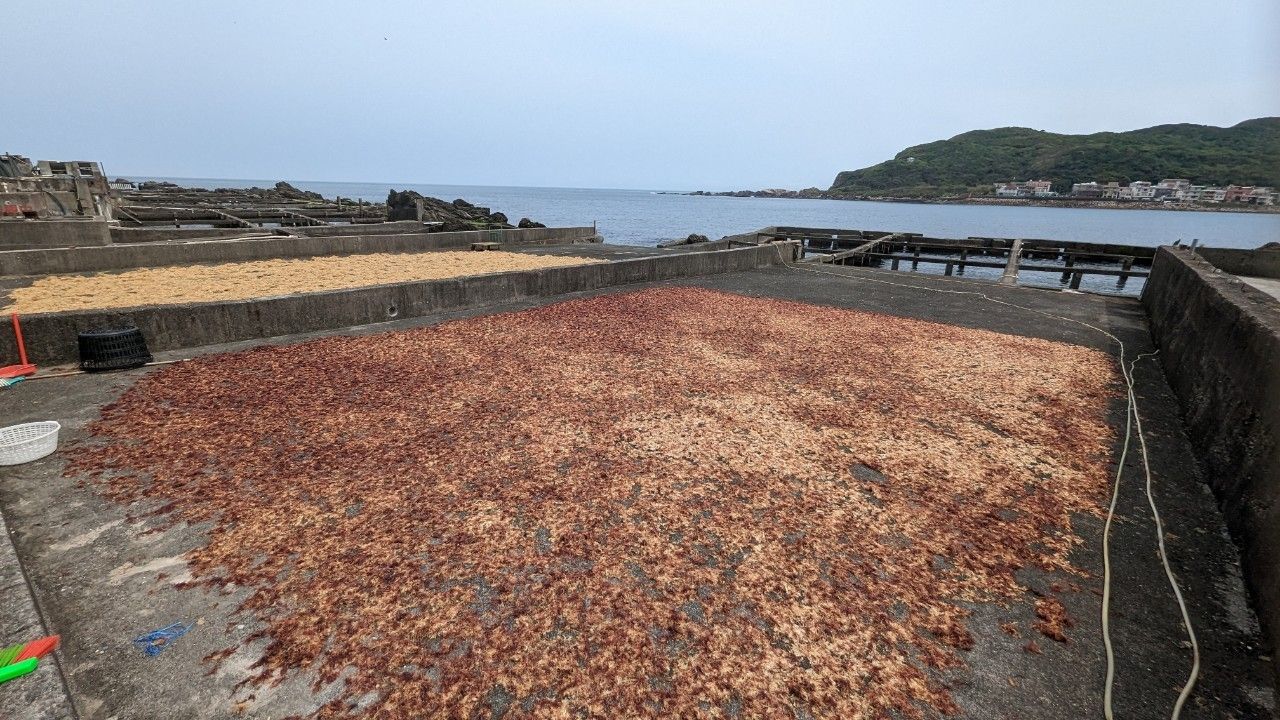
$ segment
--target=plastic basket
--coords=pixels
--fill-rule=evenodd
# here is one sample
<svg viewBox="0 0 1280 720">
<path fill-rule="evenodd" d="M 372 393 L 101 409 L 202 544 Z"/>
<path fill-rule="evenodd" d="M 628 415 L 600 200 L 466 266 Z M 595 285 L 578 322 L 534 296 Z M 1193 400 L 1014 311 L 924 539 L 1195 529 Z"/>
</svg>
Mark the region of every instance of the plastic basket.
<svg viewBox="0 0 1280 720">
<path fill-rule="evenodd" d="M 0 466 L 23 464 L 46 456 L 56 451 L 61 425 L 55 421 L 41 421 L 0 428 Z"/>
<path fill-rule="evenodd" d="M 141 333 L 135 326 L 121 329 L 101 330 L 79 333 L 78 338 L 81 369 L 89 372 L 125 369 L 139 367 L 151 361 L 152 357 Z"/>
</svg>

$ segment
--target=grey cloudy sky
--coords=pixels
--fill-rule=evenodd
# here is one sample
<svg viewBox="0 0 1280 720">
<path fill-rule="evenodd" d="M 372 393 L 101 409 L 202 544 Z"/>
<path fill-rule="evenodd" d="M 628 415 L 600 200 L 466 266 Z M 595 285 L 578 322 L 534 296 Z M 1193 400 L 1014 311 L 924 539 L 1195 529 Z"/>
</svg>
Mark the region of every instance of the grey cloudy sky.
<svg viewBox="0 0 1280 720">
<path fill-rule="evenodd" d="M 828 186 L 837 172 L 885 160 L 904 147 L 980 128 L 1014 125 L 1064 132 L 1130 129 L 1178 121 L 1228 125 L 1252 117 L 1280 114 L 1280 4 L 1271 0 L 1220 2 L 820 2 L 562 1 L 488 2 L 27 2 L 6 5 L 5 95 L 0 120 L 0 149 L 46 159 L 100 159 L 111 173 L 202 177 L 672 189 Z"/>
</svg>

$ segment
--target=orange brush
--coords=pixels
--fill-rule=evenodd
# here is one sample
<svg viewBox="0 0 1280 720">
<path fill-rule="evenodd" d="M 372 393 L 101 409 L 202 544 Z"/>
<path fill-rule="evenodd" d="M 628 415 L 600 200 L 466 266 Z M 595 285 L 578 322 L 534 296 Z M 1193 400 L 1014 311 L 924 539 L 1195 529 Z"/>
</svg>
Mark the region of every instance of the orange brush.
<svg viewBox="0 0 1280 720">
<path fill-rule="evenodd" d="M 13 664 L 18 663 L 30 658 L 41 658 L 56 649 L 60 641 L 60 635 L 55 635 L 42 638 L 26 644 L 19 655 L 14 659 Z"/>
<path fill-rule="evenodd" d="M 11 318 L 17 347 L 19 354 L 20 364 L 0 367 L 0 378 L 12 378 L 16 377 L 34 375 L 37 369 L 35 365 L 28 363 L 25 346 L 17 313 L 12 313 Z"/>
</svg>

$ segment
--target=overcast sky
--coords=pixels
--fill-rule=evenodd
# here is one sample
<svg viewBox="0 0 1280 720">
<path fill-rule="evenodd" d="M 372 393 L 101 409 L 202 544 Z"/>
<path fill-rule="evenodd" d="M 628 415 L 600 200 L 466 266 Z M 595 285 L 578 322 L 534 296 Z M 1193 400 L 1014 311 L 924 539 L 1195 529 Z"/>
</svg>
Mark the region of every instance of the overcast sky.
<svg viewBox="0 0 1280 720">
<path fill-rule="evenodd" d="M 1014 125 L 1076 133 L 1184 122 L 1229 125 L 1251 117 L 1280 114 L 1280 3 L 1270 0 L 1222 2 L 864 2 L 526 1 L 520 2 L 163 2 L 24 2 L 5 5 L 4 110 L 0 114 L 0 149 L 43 159 L 100 159 L 111 174 L 233 178 L 667 189 L 724 189 L 829 186 L 837 171 L 878 163 L 910 145 L 941 139 L 972 129 Z"/>
</svg>

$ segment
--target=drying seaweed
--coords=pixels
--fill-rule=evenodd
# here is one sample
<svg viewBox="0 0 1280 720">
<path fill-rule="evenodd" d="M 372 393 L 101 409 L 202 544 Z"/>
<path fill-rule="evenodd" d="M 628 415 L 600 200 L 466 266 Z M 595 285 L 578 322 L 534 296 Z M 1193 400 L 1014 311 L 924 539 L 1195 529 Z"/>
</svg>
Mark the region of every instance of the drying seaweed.
<svg viewBox="0 0 1280 720">
<path fill-rule="evenodd" d="M 958 710 L 934 668 L 955 667 L 972 644 L 964 602 L 1018 602 L 1027 595 L 1014 573 L 1027 567 L 1071 573 L 1072 514 L 1097 512 L 1107 492 L 1106 462 L 1113 438 L 1104 417 L 1117 380 L 1108 356 L 1082 347 L 900 318 L 694 289 L 665 288 L 609 295 L 406 331 L 266 347 L 169 366 L 141 379 L 102 414 L 68 471 L 92 475 L 114 499 L 171 501 L 170 517 L 209 524 L 207 544 L 189 554 L 193 583 L 235 583 L 253 590 L 242 611 L 262 620 L 269 643 L 251 683 L 270 683 L 288 673 L 309 672 L 319 687 L 352 667 L 343 695 L 316 712 L 323 719 L 355 714 L 350 699 L 363 697 L 369 717 L 514 716 L 829 717 L 936 716 Z M 1063 620 L 1046 604 L 1041 622 Z"/>
</svg>

